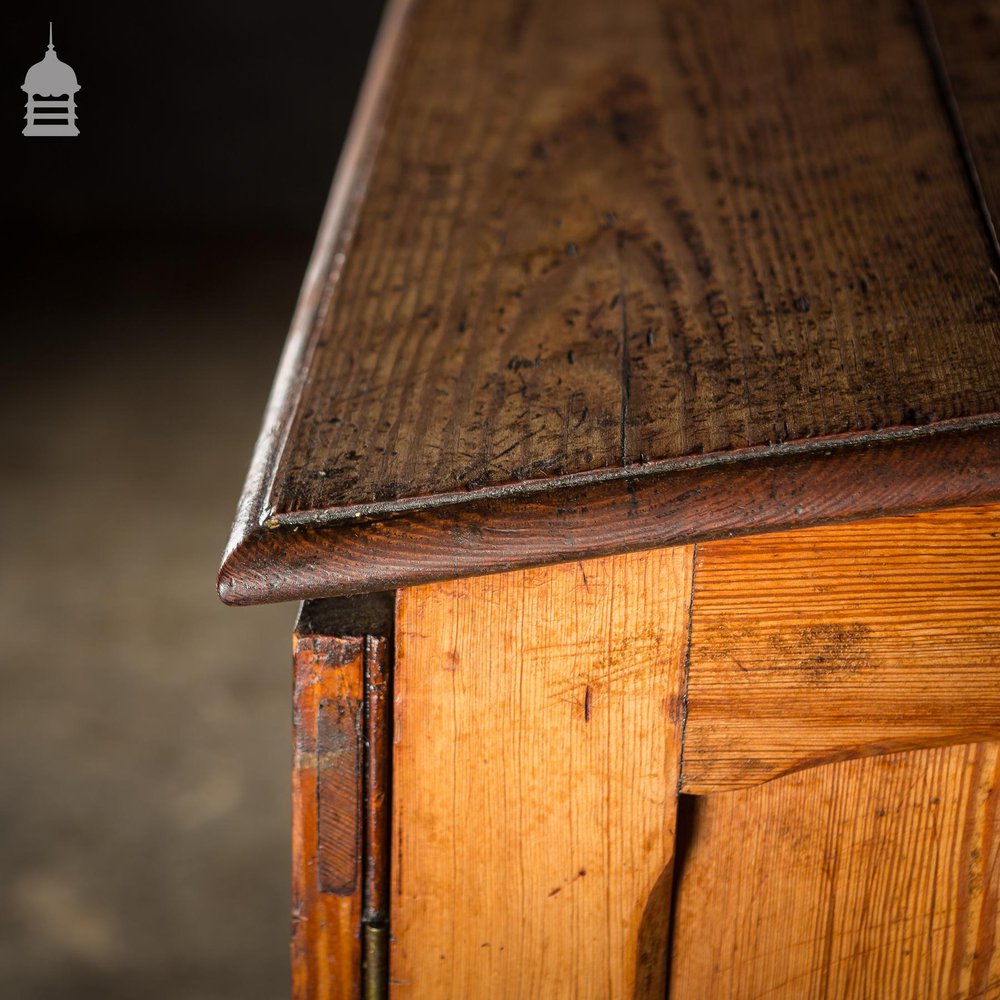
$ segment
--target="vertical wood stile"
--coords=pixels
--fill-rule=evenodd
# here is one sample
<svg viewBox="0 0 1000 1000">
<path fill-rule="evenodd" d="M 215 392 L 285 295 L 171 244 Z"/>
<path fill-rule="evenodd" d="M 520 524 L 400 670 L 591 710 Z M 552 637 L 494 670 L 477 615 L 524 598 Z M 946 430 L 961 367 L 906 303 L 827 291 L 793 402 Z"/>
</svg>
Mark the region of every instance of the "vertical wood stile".
<svg viewBox="0 0 1000 1000">
<path fill-rule="evenodd" d="M 394 997 L 662 997 L 665 977 L 692 549 L 688 546 L 426 586 L 401 592 L 397 617 L 392 881 L 393 934 L 389 993 Z"/>
</svg>

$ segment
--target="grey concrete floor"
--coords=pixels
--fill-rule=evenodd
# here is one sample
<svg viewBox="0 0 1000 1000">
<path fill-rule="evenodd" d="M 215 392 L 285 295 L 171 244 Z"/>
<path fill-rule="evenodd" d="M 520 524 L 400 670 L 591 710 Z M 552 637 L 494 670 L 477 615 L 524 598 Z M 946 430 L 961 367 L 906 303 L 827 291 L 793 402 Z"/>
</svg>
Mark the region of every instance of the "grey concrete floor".
<svg viewBox="0 0 1000 1000">
<path fill-rule="evenodd" d="M 308 241 L 93 250 L 91 274 L 71 276 L 62 289 L 47 282 L 17 298 L 9 340 L 23 346 L 4 366 L 0 565 L 0 998 L 182 998 L 186 1000 L 287 997 L 290 637 L 294 606 L 227 610 L 214 595 L 214 576 L 308 251 Z"/>
</svg>

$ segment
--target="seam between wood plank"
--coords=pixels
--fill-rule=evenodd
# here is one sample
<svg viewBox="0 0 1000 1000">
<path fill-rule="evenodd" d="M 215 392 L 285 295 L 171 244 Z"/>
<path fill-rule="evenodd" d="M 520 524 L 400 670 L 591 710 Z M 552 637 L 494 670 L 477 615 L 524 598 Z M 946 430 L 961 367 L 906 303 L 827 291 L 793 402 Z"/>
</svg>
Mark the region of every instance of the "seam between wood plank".
<svg viewBox="0 0 1000 1000">
<path fill-rule="evenodd" d="M 952 89 L 946 60 L 937 35 L 932 15 L 926 0 L 912 0 L 923 49 L 929 61 L 939 95 L 964 168 L 964 173 L 990 253 L 991 271 L 995 282 L 1000 286 L 1000 242 L 968 137 L 962 120 L 961 111 Z"/>
<path fill-rule="evenodd" d="M 630 414 L 631 377 L 630 364 L 629 331 L 627 312 L 627 290 L 621 265 L 621 250 L 619 246 L 618 255 L 620 309 L 621 313 L 621 348 L 622 352 L 621 367 L 621 406 L 620 439 L 621 464 L 624 469 L 629 465 L 628 442 L 628 430 Z"/>
<path fill-rule="evenodd" d="M 691 557 L 692 561 L 687 614 L 684 665 L 683 671 L 682 712 L 678 769 L 678 794 L 681 794 L 684 783 L 684 761 L 685 739 L 688 715 L 688 697 L 691 657 L 693 616 L 695 603 L 697 564 L 699 545 L 693 544 Z"/>
</svg>

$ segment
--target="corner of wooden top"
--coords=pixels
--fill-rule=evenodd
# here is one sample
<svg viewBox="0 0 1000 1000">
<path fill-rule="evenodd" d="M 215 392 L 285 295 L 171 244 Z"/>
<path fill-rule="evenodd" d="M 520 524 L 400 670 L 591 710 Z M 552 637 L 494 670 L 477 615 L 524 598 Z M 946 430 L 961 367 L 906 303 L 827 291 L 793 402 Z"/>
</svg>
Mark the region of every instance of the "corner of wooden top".
<svg viewBox="0 0 1000 1000">
<path fill-rule="evenodd" d="M 229 606 L 243 606 L 262 603 L 275 598 L 268 596 L 266 587 L 262 586 L 261 575 L 253 571 L 254 553 L 258 546 L 260 528 L 251 528 L 238 535 L 234 534 L 230 540 L 222 560 L 217 579 L 217 591 L 222 602 Z"/>
</svg>

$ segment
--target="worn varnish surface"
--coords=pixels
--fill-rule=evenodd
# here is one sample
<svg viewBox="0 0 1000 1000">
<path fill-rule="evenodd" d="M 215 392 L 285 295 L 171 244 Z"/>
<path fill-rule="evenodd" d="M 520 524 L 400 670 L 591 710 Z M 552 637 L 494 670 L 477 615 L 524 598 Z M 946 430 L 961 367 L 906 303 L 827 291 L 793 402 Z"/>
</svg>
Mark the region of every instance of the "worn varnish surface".
<svg viewBox="0 0 1000 1000">
<path fill-rule="evenodd" d="M 1000 506 L 952 510 L 712 543 L 698 547 L 692 617 L 682 790 L 704 792 L 755 784 L 788 771 L 846 757 L 898 749 L 1000 737 Z"/>
<path fill-rule="evenodd" d="M 391 996 L 398 997 L 663 997 L 678 766 L 683 669 L 692 551 L 678 548 L 422 587 L 402 592 L 398 604 L 393 808 Z"/>
<path fill-rule="evenodd" d="M 1000 815 L 1000 756 L 996 743 L 940 748 L 839 763 L 794 774 L 756 788 L 687 800 L 685 824 L 689 847 L 679 846 L 679 888 L 673 939 L 671 996 L 797 999 L 805 997 L 888 998 L 895 1000 L 983 999 L 1000 997 Z"/>
<path fill-rule="evenodd" d="M 900 2 L 630 3 L 473 4 L 433 0 L 415 8 L 380 146 L 343 271 L 319 330 L 317 348 L 278 469 L 272 501 L 275 514 L 322 510 L 884 426 L 915 424 L 1000 410 L 997 297 L 966 185 L 918 32 Z"/>
<path fill-rule="evenodd" d="M 823 436 L 875 441 L 886 427 L 906 433 L 994 416 L 1000 411 L 1000 294 L 975 200 L 918 19 L 902 0 L 738 3 L 566 0 L 537 4 L 425 0 L 393 6 L 338 183 L 222 578 L 223 593 L 232 601 L 270 600 L 283 583 L 281 553 L 296 546 L 289 525 L 324 525 L 314 594 L 377 585 L 349 558 L 353 531 L 395 538 L 399 512 L 493 500 L 509 531 L 528 493 L 612 479 L 609 489 L 626 501 L 638 482 L 673 475 L 677 461 L 768 457 L 751 449 L 808 450 L 814 458 L 800 501 L 826 495 Z M 419 581 L 422 547 L 401 540 L 397 556 L 405 583 Z M 551 520 L 588 519 L 585 506 L 561 504 Z M 845 494 L 838 516 L 857 516 L 863 490 Z M 934 505 L 935 468 L 928 462 L 925 507 Z M 631 543 L 654 545 L 636 522 Z M 906 509 L 889 496 L 882 511 Z"/>
<path fill-rule="evenodd" d="M 369 946 L 371 937 L 387 933 L 386 885 L 388 874 L 388 793 L 387 699 L 391 646 L 393 603 L 386 594 L 367 598 L 306 604 L 294 633 L 294 755 L 292 777 L 293 826 L 292 831 L 292 995 L 295 1000 L 357 1000 L 372 995 L 364 987 L 385 977 Z"/>
</svg>

